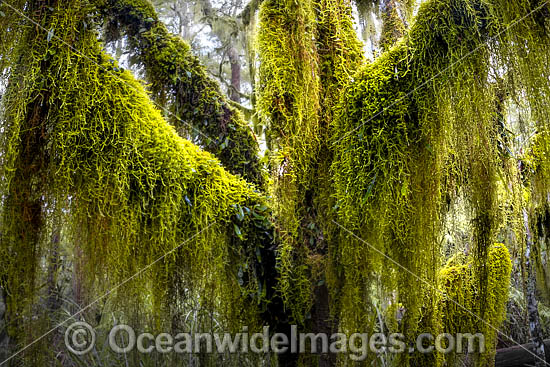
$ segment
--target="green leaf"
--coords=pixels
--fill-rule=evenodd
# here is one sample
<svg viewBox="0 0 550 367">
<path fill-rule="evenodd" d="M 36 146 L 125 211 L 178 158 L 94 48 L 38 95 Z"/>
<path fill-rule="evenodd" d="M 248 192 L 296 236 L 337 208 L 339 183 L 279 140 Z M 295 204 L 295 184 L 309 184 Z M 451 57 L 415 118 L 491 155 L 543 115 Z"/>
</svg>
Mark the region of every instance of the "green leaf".
<svg viewBox="0 0 550 367">
<path fill-rule="evenodd" d="M 260 220 L 264 220 L 265 218 L 265 217 L 258 214 L 254 211 L 253 210 L 252 214 L 254 217 L 255 218 Z"/>
<path fill-rule="evenodd" d="M 263 203 L 260 207 L 259 205 L 257 209 L 262 212 L 267 210 L 267 206 L 264 204 Z"/>
<path fill-rule="evenodd" d="M 371 196 L 372 190 L 375 183 L 377 179 L 378 172 L 376 172 L 375 176 L 368 186 L 367 191 L 364 197 L 363 197 L 361 205 L 364 205 L 369 197 Z"/>
<path fill-rule="evenodd" d="M 235 224 L 234 225 L 234 229 L 235 233 L 239 239 L 244 240 L 242 233 L 239 227 Z"/>
<path fill-rule="evenodd" d="M 243 221 L 244 217 L 244 213 L 242 207 L 239 205 L 236 206 L 237 212 L 236 216 L 239 221 Z"/>
</svg>

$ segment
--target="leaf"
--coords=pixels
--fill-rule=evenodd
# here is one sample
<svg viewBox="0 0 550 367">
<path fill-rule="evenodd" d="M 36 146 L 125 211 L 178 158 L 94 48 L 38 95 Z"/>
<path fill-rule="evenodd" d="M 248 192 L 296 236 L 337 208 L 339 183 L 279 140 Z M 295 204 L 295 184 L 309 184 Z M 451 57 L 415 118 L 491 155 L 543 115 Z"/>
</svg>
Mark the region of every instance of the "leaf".
<svg viewBox="0 0 550 367">
<path fill-rule="evenodd" d="M 260 220 L 264 220 L 265 218 L 265 217 L 258 214 L 254 211 L 253 210 L 252 214 L 254 217 L 255 218 Z"/>
<path fill-rule="evenodd" d="M 227 136 L 224 141 L 220 146 L 220 147 L 222 150 L 226 148 L 227 146 L 228 148 L 229 141 L 229 137 Z"/>
<path fill-rule="evenodd" d="M 51 29 L 48 31 L 47 38 L 47 42 L 50 42 L 51 40 L 54 36 L 54 31 L 55 30 Z"/>
<path fill-rule="evenodd" d="M 1 11 L 0 12 L 0 17 L 5 17 L 5 13 Z"/>
<path fill-rule="evenodd" d="M 234 229 L 235 233 L 239 239 L 244 240 L 242 233 L 239 227 L 235 224 L 234 225 Z"/>
<path fill-rule="evenodd" d="M 236 210 L 237 208 L 237 212 L 236 216 L 239 221 L 243 221 L 244 217 L 244 213 L 242 207 L 239 205 L 237 205 Z"/>
<path fill-rule="evenodd" d="M 226 144 L 225 141 L 220 145 L 220 149 L 223 150 L 226 148 Z"/>
<path fill-rule="evenodd" d="M 378 172 L 376 172 L 375 176 L 368 186 L 367 191 L 365 195 L 362 200 L 362 203 L 360 204 L 364 205 L 370 196 L 372 192 L 373 187 L 377 179 Z"/>
<path fill-rule="evenodd" d="M 264 204 L 263 204 L 257 208 L 258 210 L 262 212 L 267 210 L 267 206 Z"/>
</svg>

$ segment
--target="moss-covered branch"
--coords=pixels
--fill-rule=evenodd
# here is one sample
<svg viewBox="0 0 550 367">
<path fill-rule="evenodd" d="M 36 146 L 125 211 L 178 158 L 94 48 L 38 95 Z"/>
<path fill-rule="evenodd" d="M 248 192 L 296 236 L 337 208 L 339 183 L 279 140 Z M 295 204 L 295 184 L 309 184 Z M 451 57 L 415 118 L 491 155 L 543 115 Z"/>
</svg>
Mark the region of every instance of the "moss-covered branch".
<svg viewBox="0 0 550 367">
<path fill-rule="evenodd" d="M 387 271 L 387 260 L 371 250 L 373 246 L 435 286 L 439 263 L 441 224 L 445 217 L 448 203 L 460 195 L 467 203 L 473 243 L 472 254 L 476 288 L 481 296 L 475 299 L 478 316 L 489 319 L 496 317 L 486 301 L 490 295 L 490 250 L 500 228 L 508 226 L 517 230 L 517 218 L 521 217 L 521 207 L 516 200 L 524 188 L 516 182 L 516 164 L 499 152 L 501 111 L 494 107 L 500 93 L 493 80 L 504 72 L 507 76 L 507 94 L 527 102 L 538 127 L 547 131 L 550 121 L 544 113 L 548 108 L 549 74 L 546 66 L 549 55 L 548 10 L 544 3 L 524 1 L 431 0 L 422 5 L 410 30 L 401 41 L 373 63 L 364 67 L 343 94 L 333 125 L 335 158 L 333 168 L 340 221 L 363 237 L 370 245 L 352 238 L 341 246 L 341 262 L 354 265 L 343 268 L 346 281 L 344 315 L 354 318 L 357 308 L 367 303 L 360 287 L 352 284 L 370 284 L 372 275 L 381 273 L 388 289 L 399 289 L 398 299 L 408 311 L 402 325 L 413 331 L 420 322 L 421 310 L 431 303 L 431 314 L 422 314 L 422 327 L 437 332 L 439 327 L 434 298 L 419 301 L 421 294 L 431 294 L 432 290 L 396 271 Z M 505 213 L 503 203 L 508 201 L 516 203 Z M 490 365 L 490 357 L 483 364 Z M 490 321 L 497 324 L 500 319 Z M 494 345 L 488 347 L 489 354 Z"/>
<path fill-rule="evenodd" d="M 88 292 L 97 291 L 102 295 L 120 282 L 147 268 L 147 275 L 126 284 L 111 295 L 125 300 L 119 307 L 128 310 L 137 307 L 149 308 L 149 313 L 181 306 L 182 294 L 200 300 L 202 308 L 216 313 L 228 330 L 234 330 L 241 321 L 254 326 L 269 294 L 266 284 L 272 278 L 259 263 L 268 256 L 271 239 L 268 208 L 262 195 L 243 179 L 228 173 L 214 156 L 179 136 L 152 104 L 142 84 L 105 54 L 89 24 L 87 0 L 77 0 L 68 5 L 53 5 L 32 14 L 44 28 L 32 26 L 20 28 L 24 34 L 12 60 L 9 86 L 1 107 L 3 201 L 1 218 L 0 267 L 1 286 L 7 290 L 9 315 L 22 315 L 34 305 L 39 295 L 36 291 L 41 278 L 40 265 L 47 254 L 52 223 L 63 223 L 63 234 L 69 244 L 78 244 Z M 167 318 L 160 318 L 157 325 L 172 322 Z M 40 330 L 34 329 L 24 336 L 30 338 Z"/>
<path fill-rule="evenodd" d="M 218 84 L 207 76 L 205 69 L 191 53 L 189 45 L 179 37 L 170 34 L 164 24 L 160 21 L 154 8 L 148 0 L 94 0 L 96 6 L 108 20 L 107 33 L 108 41 L 125 35 L 131 50 L 132 60 L 143 66 L 155 100 L 165 106 L 169 106 L 172 113 L 169 120 L 179 129 L 193 137 L 200 145 L 218 157 L 224 166 L 231 172 L 242 176 L 249 181 L 263 187 L 265 181 L 259 159 L 259 151 L 258 144 L 252 131 L 244 120 L 240 112 L 233 108 L 220 91 Z"/>
</svg>

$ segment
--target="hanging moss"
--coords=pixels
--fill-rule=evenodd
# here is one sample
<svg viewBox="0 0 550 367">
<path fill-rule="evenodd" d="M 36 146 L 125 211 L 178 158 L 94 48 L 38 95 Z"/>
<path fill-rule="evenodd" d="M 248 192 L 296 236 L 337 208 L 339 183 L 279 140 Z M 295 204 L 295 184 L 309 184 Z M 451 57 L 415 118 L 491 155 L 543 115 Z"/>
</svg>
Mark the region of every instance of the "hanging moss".
<svg viewBox="0 0 550 367">
<path fill-rule="evenodd" d="M 24 41 L 18 47 L 2 109 L 3 195 L 0 280 L 8 293 L 9 314 L 29 312 L 36 300 L 36 290 L 40 277 L 39 263 L 49 249 L 48 234 L 55 220 L 65 223 L 64 233 L 68 241 L 78 246 L 84 260 L 87 292 L 102 295 L 112 287 L 153 263 L 146 275 L 127 283 L 112 295 L 130 309 L 134 304 L 153 304 L 153 314 L 178 304 L 177 294 L 200 299 L 203 307 L 216 313 L 226 330 L 236 330 L 241 322 L 254 327 L 267 297 L 265 281 L 272 274 L 262 274 L 259 264 L 270 243 L 268 212 L 263 196 L 241 178 L 229 174 L 215 157 L 178 136 L 175 129 L 164 121 L 160 112 L 153 107 L 143 86 L 102 52 L 87 15 L 90 10 L 88 1 L 75 1 L 68 5 L 53 5 L 42 13 L 31 13 L 49 32 L 34 27 L 24 28 Z M 17 334 L 32 339 L 38 330 Z M 159 316 L 159 323 L 171 322 Z"/>
<path fill-rule="evenodd" d="M 547 131 L 543 130 L 535 134 L 530 144 L 529 149 L 522 155 L 520 163 L 520 171 L 522 180 L 525 186 L 527 200 L 525 200 L 529 207 L 528 213 L 530 218 L 529 222 L 533 224 L 533 238 L 538 239 L 532 248 L 532 252 L 531 259 L 535 265 L 535 273 L 537 280 L 537 287 L 539 292 L 540 301 L 547 305 L 550 304 L 550 274 L 547 267 L 548 259 L 548 249 L 550 241 L 550 204 L 548 198 L 549 168 L 548 163 L 549 144 L 550 140 Z"/>
<path fill-rule="evenodd" d="M 403 21 L 399 15 L 397 8 L 397 4 L 395 0 L 388 0 L 383 4 L 383 8 L 381 11 L 381 15 L 382 27 L 380 39 L 380 45 L 383 50 L 387 50 L 393 46 L 400 37 L 402 37 L 405 32 L 405 26 Z"/>
<path fill-rule="evenodd" d="M 307 247 L 308 238 L 300 233 L 301 222 L 311 209 L 307 203 L 306 192 L 312 187 L 315 178 L 313 168 L 318 158 L 320 142 L 319 102 L 319 64 L 315 42 L 316 33 L 314 8 L 311 1 L 302 2 L 271 0 L 262 2 L 260 13 L 260 29 L 257 40 L 260 58 L 260 65 L 258 85 L 259 95 L 257 104 L 260 116 L 269 128 L 268 135 L 268 145 L 271 151 L 271 168 L 273 175 L 273 205 L 277 226 L 277 230 L 281 243 L 279 247 L 280 289 L 296 320 L 302 323 L 311 306 L 311 289 L 310 276 L 311 266 L 319 259 Z"/>
<path fill-rule="evenodd" d="M 499 204 L 499 187 L 515 184 L 516 169 L 498 149 L 500 112 L 494 107 L 499 93 L 494 79 L 502 72 L 515 76 L 512 94 L 519 94 L 542 88 L 547 91 L 547 71 L 542 70 L 547 51 L 542 48 L 549 41 L 544 37 L 546 25 L 537 19 L 543 11 L 539 8 L 532 16 L 524 17 L 537 6 L 523 1 L 522 5 L 498 2 L 452 1 L 434 1 L 424 2 L 406 38 L 370 65 L 364 67 L 343 94 L 333 126 L 335 157 L 333 171 L 341 223 L 367 241 L 369 245 L 350 237 L 341 246 L 341 259 L 346 279 L 342 317 L 350 326 L 358 324 L 357 309 L 367 311 L 370 298 L 368 285 L 373 283 L 373 274 L 382 272 L 385 289 L 400 289 L 397 299 L 406 309 L 404 326 L 407 331 L 414 330 L 425 302 L 419 295 L 430 290 L 373 251 L 371 245 L 436 286 L 435 275 L 440 263 L 439 235 L 447 201 L 453 199 L 461 189 L 465 192 L 474 239 L 473 262 L 479 295 L 477 309 L 481 318 L 491 314 L 484 301 L 489 291 L 488 279 L 490 275 L 488 252 L 500 225 L 505 225 L 502 208 Z M 435 299 L 431 298 L 432 319 L 421 327 L 437 331 Z M 529 54 L 530 61 L 541 77 L 523 67 L 524 54 Z M 511 216 L 518 217 L 521 207 L 516 205 Z M 515 196 L 523 190 L 515 188 L 512 192 Z M 519 27 L 514 20 L 524 20 Z"/>
<path fill-rule="evenodd" d="M 488 278 L 486 298 L 481 301 L 489 306 L 482 321 L 477 315 L 481 312 L 479 308 L 481 293 L 478 287 L 477 278 L 473 261 L 450 261 L 445 267 L 440 270 L 438 275 L 443 295 L 438 304 L 438 310 L 442 316 L 443 331 L 452 335 L 481 333 L 485 336 L 486 352 L 478 355 L 478 366 L 493 366 L 495 346 L 497 339 L 497 333 L 496 329 L 504 321 L 512 266 L 509 253 L 505 246 L 501 244 L 497 244 L 489 249 L 488 256 Z M 476 354 L 479 350 L 469 352 Z M 447 357 L 451 360 L 457 356 Z"/>
<path fill-rule="evenodd" d="M 371 248 L 375 248 L 422 278 L 434 281 L 434 273 L 438 266 L 435 237 L 437 233 L 439 183 L 438 178 L 428 174 L 428 167 L 437 167 L 439 163 L 429 148 L 425 138 L 421 136 L 417 120 L 417 107 L 406 94 L 410 84 L 407 60 L 407 49 L 402 44 L 380 57 L 376 62 L 364 68 L 355 78 L 358 82 L 352 83 L 343 96 L 333 127 L 342 133 L 337 136 L 337 146 L 333 168 L 340 223 L 350 230 L 355 230 L 365 242 L 348 235 L 341 240 L 339 261 L 342 265 L 343 276 L 341 321 L 344 328 L 351 329 L 359 325 L 370 325 L 375 321 L 373 317 L 371 284 L 378 279 L 383 282 L 383 289 L 390 298 L 394 288 L 399 290 L 398 302 L 402 303 L 407 310 L 402 327 L 411 338 L 416 332 L 425 284 L 414 279 Z M 355 122 L 372 117 L 376 118 L 355 130 Z M 376 114 L 390 103 L 391 107 L 378 116 Z"/>
<path fill-rule="evenodd" d="M 314 219 L 322 234 L 322 253 L 325 258 L 321 287 L 328 287 L 330 291 L 329 310 L 332 318 L 338 321 L 340 305 L 342 282 L 341 270 L 339 260 L 339 234 L 340 228 L 333 223 L 336 218 L 335 203 L 333 192 L 333 183 L 330 168 L 333 157 L 332 149 L 329 144 L 330 140 L 330 131 L 329 127 L 334 119 L 335 108 L 342 92 L 351 80 L 355 72 L 364 61 L 362 46 L 353 27 L 351 2 L 346 0 L 325 0 L 315 2 L 317 17 L 317 42 L 320 61 L 321 97 L 320 121 L 322 128 L 321 133 L 322 139 L 318 165 L 316 167 L 317 187 L 315 191 L 313 203 L 316 215 Z M 336 332 L 336 326 L 330 332 Z"/>
<path fill-rule="evenodd" d="M 0 80 L 2 78 L 6 68 L 10 63 L 10 60 L 14 55 L 13 51 L 20 40 L 21 33 L 12 31 L 23 25 L 22 19 L 19 14 L 15 13 L 6 7 L 2 7 L 0 15 Z M 14 7 L 20 8 L 25 1 L 16 1 L 12 1 Z"/>
<path fill-rule="evenodd" d="M 494 103 L 503 98 L 497 80 L 506 80 L 506 99 L 524 99 L 540 138 L 535 161 L 541 175 L 524 202 L 543 204 L 548 195 L 546 179 L 549 91 L 547 7 L 530 1 L 431 0 L 423 4 L 410 31 L 393 48 L 352 76 L 361 61 L 359 46 L 352 34 L 349 4 L 345 1 L 313 1 L 268 0 L 262 5 L 259 44 L 261 61 L 259 107 L 270 128 L 271 169 L 274 174 L 272 190 L 278 234 L 282 243 L 279 250 L 280 290 L 296 321 L 304 323 L 313 304 L 312 291 L 328 280 L 331 290 L 330 306 L 343 331 L 374 331 L 375 295 L 388 303 L 386 324 L 412 338 L 420 331 L 436 333 L 466 327 L 485 332 L 490 352 L 480 360 L 485 365 L 494 351 L 495 331 L 469 318 L 450 299 L 462 302 L 496 327 L 501 321 L 510 269 L 509 256 L 504 246 L 493 246 L 498 229 L 511 223 L 520 210 L 524 191 L 517 179 L 516 166 L 500 147 L 504 111 Z M 63 217 L 70 240 L 79 243 L 88 268 L 96 271 L 89 287 L 107 287 L 180 245 L 179 249 L 153 267 L 150 278 L 118 295 L 140 300 L 153 293 L 153 310 L 159 310 L 167 303 L 176 308 L 178 300 L 190 290 L 206 309 L 218 312 L 229 330 L 241 321 L 255 322 L 258 310 L 240 313 L 250 301 L 262 303 L 266 296 L 258 256 L 269 239 L 265 199 L 241 179 L 226 172 L 215 158 L 178 136 L 151 105 L 142 85 L 105 55 L 87 25 L 94 8 L 83 0 L 35 15 L 50 31 L 41 33 L 32 26 L 18 38 L 16 57 L 0 57 L 10 69 L 10 84 L 2 106 L 3 205 L 0 279 L 9 291 L 11 314 L 33 294 L 40 274 L 38 262 L 47 249 L 46 239 L 55 219 Z M 153 83 L 151 91 L 159 101 L 169 103 L 178 96 L 167 70 L 184 79 L 194 74 L 193 64 L 186 58 L 170 63 L 187 46 L 165 32 L 148 3 L 100 2 L 107 12 L 113 9 L 142 60 Z M 448 203 L 463 194 L 474 239 L 468 262 L 456 260 L 439 272 L 441 257 L 440 237 Z M 435 355 L 419 360 L 403 354 L 396 363 L 400 365 L 438 365 L 444 362 Z M 338 221 L 366 241 L 362 241 L 331 226 L 332 208 L 337 209 Z M 179 111 L 194 120 L 189 105 L 222 106 L 200 98 Z M 58 41 L 57 36 L 77 48 L 84 58 Z M 392 312 L 403 308 L 404 318 L 398 323 Z M 448 297 L 438 299 L 433 287 L 442 289 Z M 394 261 L 428 282 L 417 280 Z M 179 65 L 191 65 L 189 75 Z M 192 235 L 205 228 L 204 232 L 184 243 Z M 204 93 L 219 95 L 205 86 Z M 330 123 L 331 141 L 326 142 Z"/>
<path fill-rule="evenodd" d="M 281 284 L 280 291 L 296 320 L 303 323 L 312 311 L 315 317 L 316 309 L 311 310 L 312 304 L 329 300 L 314 300 L 312 295 L 324 292 L 315 290 L 326 287 L 328 256 L 335 235 L 334 224 L 330 221 L 333 204 L 329 167 L 332 157 L 328 144 L 328 126 L 332 120 L 333 108 L 344 85 L 348 84 L 352 73 L 362 62 L 361 46 L 356 36 L 351 19 L 351 2 L 338 0 L 301 2 L 289 1 L 263 1 L 260 13 L 260 29 L 258 37 L 260 64 L 258 107 L 261 117 L 269 127 L 269 143 L 271 151 L 271 166 L 274 178 L 272 186 L 277 227 L 281 242 L 279 257 Z M 325 308 L 317 303 L 317 308 Z"/>
<path fill-rule="evenodd" d="M 132 61 L 143 66 L 152 93 L 155 100 L 170 109 L 169 121 L 175 125 L 177 129 L 215 155 L 230 172 L 240 175 L 250 182 L 262 187 L 266 184 L 259 157 L 258 142 L 240 112 L 235 109 L 222 94 L 217 83 L 209 77 L 197 58 L 192 55 L 188 44 L 179 37 L 170 34 L 158 16 L 151 3 L 145 0 L 134 1 L 118 0 L 95 0 L 97 7 L 107 18 L 107 41 L 113 41 L 125 35 L 132 57 Z"/>
</svg>

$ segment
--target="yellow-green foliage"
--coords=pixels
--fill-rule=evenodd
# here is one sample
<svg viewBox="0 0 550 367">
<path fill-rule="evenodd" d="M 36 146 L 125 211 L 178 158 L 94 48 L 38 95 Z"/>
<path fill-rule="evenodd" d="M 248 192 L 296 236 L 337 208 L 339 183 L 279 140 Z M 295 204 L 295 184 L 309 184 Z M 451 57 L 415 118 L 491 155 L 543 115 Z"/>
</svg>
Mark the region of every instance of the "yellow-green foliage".
<svg viewBox="0 0 550 367">
<path fill-rule="evenodd" d="M 271 151 L 271 162 L 273 178 L 273 207 L 281 243 L 279 250 L 281 273 L 281 291 L 293 311 L 293 315 L 298 321 L 302 321 L 310 306 L 311 286 L 309 282 L 307 258 L 311 255 L 305 243 L 306 239 L 299 234 L 302 218 L 307 215 L 306 192 L 313 186 L 315 164 L 318 158 L 320 142 L 319 99 L 320 84 L 319 79 L 319 61 L 315 41 L 316 34 L 314 9 L 312 1 L 274 0 L 263 1 L 260 13 L 260 30 L 257 39 L 260 57 L 258 111 L 269 127 L 268 144 Z M 299 259 L 298 263 L 293 262 L 295 258 Z"/>
<path fill-rule="evenodd" d="M 10 8 L 4 7 L 0 11 L 0 78 L 2 78 L 6 67 L 9 63 L 12 56 L 13 58 L 13 49 L 20 40 L 21 32 L 14 32 L 13 30 L 22 25 L 22 19 L 19 14 L 15 13 Z M 20 8 L 25 1 L 19 0 L 13 0 L 10 2 L 15 8 Z"/>
<path fill-rule="evenodd" d="M 353 26 L 351 0 L 319 0 L 314 3 L 317 16 L 317 39 L 322 89 L 322 110 L 321 125 L 326 128 L 321 132 L 324 140 L 327 136 L 328 130 L 326 129 L 332 121 L 333 110 L 338 101 L 341 92 L 351 79 L 363 62 L 362 45 L 358 39 Z"/>
<path fill-rule="evenodd" d="M 242 179 L 227 173 L 216 158 L 179 136 L 151 103 L 143 85 L 103 53 L 96 34 L 87 23 L 88 1 L 80 0 L 32 14 L 49 32 L 34 27 L 24 28 L 23 42 L 18 46 L 7 92 L 2 103 L 3 206 L 1 220 L 0 279 L 8 294 L 10 313 L 21 312 L 35 301 L 39 275 L 38 266 L 50 244 L 48 235 L 54 223 L 62 222 L 67 241 L 79 249 L 89 292 L 107 290 L 155 261 L 153 266 L 115 292 L 128 306 L 133 298 L 153 303 L 157 310 L 180 304 L 182 296 L 200 298 L 203 307 L 214 312 L 230 331 L 242 321 L 254 324 L 257 314 L 256 306 L 265 299 L 265 287 L 258 279 L 267 277 L 258 266 L 260 254 L 269 243 L 268 210 L 260 193 Z"/>
<path fill-rule="evenodd" d="M 494 351 L 497 338 L 497 329 L 505 319 L 506 305 L 509 294 L 510 279 L 512 267 L 509 253 L 506 247 L 500 243 L 491 247 L 488 252 L 487 263 L 488 270 L 487 281 L 487 289 L 485 294 L 481 293 L 477 283 L 478 278 L 475 272 L 474 260 L 450 262 L 439 271 L 438 278 L 442 293 L 438 306 L 438 311 L 441 315 L 443 331 L 452 335 L 481 333 L 485 336 L 486 352 L 478 357 L 480 366 L 494 366 Z M 483 320 L 479 316 L 482 311 L 479 307 L 481 301 L 489 307 L 484 312 Z M 470 352 L 481 352 L 478 350 Z M 484 296 L 483 300 L 478 299 Z"/>
<path fill-rule="evenodd" d="M 380 47 L 385 50 L 387 50 L 393 46 L 400 37 L 402 37 L 405 32 L 405 27 L 404 23 L 399 14 L 397 8 L 397 4 L 395 0 L 388 0 L 384 5 L 381 16 L 382 26 L 381 34 L 380 39 Z"/>
<path fill-rule="evenodd" d="M 504 186 L 515 196 L 523 190 L 517 187 L 517 165 L 509 163 L 498 147 L 502 111 L 498 103 L 500 81 L 505 80 L 507 96 L 529 95 L 530 107 L 539 111 L 537 122 L 541 127 L 548 123 L 542 112 L 549 104 L 538 88 L 547 91 L 549 81 L 544 59 L 548 57 L 545 12 L 529 2 L 452 0 L 431 0 L 422 5 L 409 32 L 404 39 L 370 65 L 363 67 L 342 95 L 333 126 L 334 157 L 333 170 L 340 222 L 368 241 L 368 245 L 351 237 L 341 241 L 340 254 L 344 277 L 341 322 L 349 327 L 369 320 L 357 309 L 368 311 L 371 298 L 369 292 L 374 273 L 383 274 L 382 281 L 386 290 L 398 289 L 397 299 L 407 310 L 403 324 L 408 333 L 415 330 L 422 305 L 420 295 L 429 289 L 373 250 L 371 245 L 434 285 L 439 262 L 439 235 L 447 201 L 453 200 L 459 190 L 465 193 L 474 237 L 473 264 L 480 294 L 478 310 L 481 317 L 491 312 L 484 300 L 489 291 L 487 279 L 490 275 L 488 252 L 503 218 L 498 196 L 498 188 Z M 438 324 L 423 315 L 423 327 L 434 330 Z M 512 216 L 519 217 L 522 208 L 514 206 Z M 522 57 L 527 57 L 534 72 L 528 69 Z"/>
<path fill-rule="evenodd" d="M 362 61 L 361 45 L 356 36 L 351 18 L 351 3 L 345 0 L 299 1 L 264 1 L 261 8 L 258 41 L 260 65 L 258 108 L 261 116 L 269 126 L 269 145 L 271 152 L 272 186 L 277 227 L 281 242 L 279 257 L 281 284 L 280 289 L 296 320 L 301 321 L 310 309 L 312 289 L 325 275 L 325 258 L 333 232 L 330 213 L 333 206 L 329 169 L 331 154 L 328 144 L 328 127 L 333 117 L 333 108 L 344 85 L 348 83 L 352 74 Z"/>
<path fill-rule="evenodd" d="M 311 1 L 300 2 L 291 0 L 273 0 L 262 3 L 260 15 L 260 31 L 258 37 L 258 45 L 261 64 L 260 68 L 258 108 L 263 118 L 268 122 L 270 127 L 269 144 L 282 170 L 276 174 L 282 179 L 285 175 L 291 176 L 287 181 L 296 181 L 295 186 L 300 185 L 307 189 L 311 183 L 312 166 L 319 148 L 319 123 L 318 119 L 319 101 L 319 62 L 315 42 L 316 31 L 313 5 Z"/>
<path fill-rule="evenodd" d="M 93 0 L 97 6 L 108 19 L 107 32 L 108 41 L 112 41 L 124 35 L 132 52 L 132 61 L 143 66 L 154 98 L 163 105 L 169 106 L 172 113 L 169 119 L 176 127 L 217 157 L 230 172 L 241 175 L 250 182 L 263 186 L 265 180 L 259 160 L 259 147 L 254 135 L 239 111 L 232 107 L 220 91 L 217 83 L 208 77 L 204 68 L 196 57 L 192 55 L 188 44 L 181 38 L 170 34 L 165 26 L 159 19 L 152 4 L 146 0 Z"/>
<path fill-rule="evenodd" d="M 540 301 L 547 305 L 550 305 L 550 272 L 547 265 L 547 256 L 550 245 L 550 207 L 548 186 L 550 183 L 550 166 L 548 163 L 548 159 L 550 151 L 550 140 L 547 129 L 543 131 L 538 131 L 530 145 L 529 151 L 524 154 L 520 163 L 521 173 L 521 177 L 526 184 L 528 200 L 526 200 L 530 205 L 531 210 L 529 212 L 533 229 L 533 237 L 539 239 L 532 248 L 531 259 L 534 263 L 536 267 L 537 287 L 539 292 Z"/>
<path fill-rule="evenodd" d="M 340 305 L 341 270 L 337 260 L 339 255 L 338 246 L 338 230 L 333 221 L 335 217 L 335 204 L 330 166 L 332 161 L 332 150 L 329 144 L 330 131 L 329 127 L 334 118 L 335 108 L 342 92 L 364 60 L 361 44 L 353 27 L 352 16 L 352 3 L 347 0 L 322 0 L 315 2 L 317 18 L 317 41 L 320 64 L 320 75 L 322 88 L 320 113 L 321 133 L 322 138 L 319 156 L 319 162 L 316 167 L 317 187 L 315 191 L 314 204 L 317 224 L 323 236 L 323 250 L 327 252 L 328 257 L 325 261 L 324 277 L 331 292 L 331 313 L 337 316 Z"/>
</svg>

